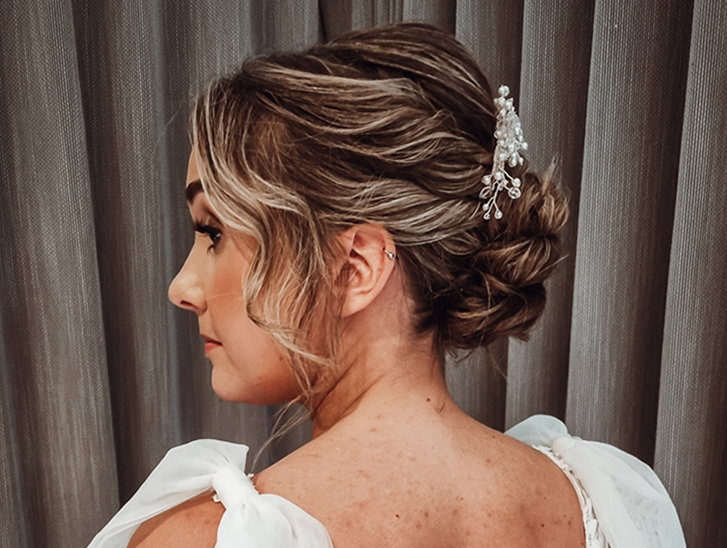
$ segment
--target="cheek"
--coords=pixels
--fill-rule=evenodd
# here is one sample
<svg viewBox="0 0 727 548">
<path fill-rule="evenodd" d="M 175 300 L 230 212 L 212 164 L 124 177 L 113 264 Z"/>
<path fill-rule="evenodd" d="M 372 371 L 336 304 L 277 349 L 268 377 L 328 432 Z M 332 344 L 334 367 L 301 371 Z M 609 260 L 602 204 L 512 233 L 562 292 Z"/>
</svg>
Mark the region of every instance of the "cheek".
<svg viewBox="0 0 727 548">
<path fill-rule="evenodd" d="M 246 311 L 246 304 L 243 297 L 242 282 L 247 271 L 247 264 L 234 252 L 216 259 L 207 279 L 211 282 L 207 286 L 207 294 L 208 310 L 213 321 L 216 333 L 221 337 L 225 333 L 230 333 L 251 327 L 256 327 L 248 317 Z"/>
<path fill-rule="evenodd" d="M 245 274 L 245 264 L 241 261 L 230 261 L 225 265 L 221 264 L 212 280 L 208 298 L 208 309 L 215 334 L 223 345 L 222 352 L 210 356 L 213 366 L 213 387 L 218 395 L 226 400 L 262 404 L 287 402 L 298 396 L 298 389 L 292 373 L 288 357 L 275 342 L 270 334 L 253 323 L 248 316 L 242 290 L 242 278 Z"/>
</svg>

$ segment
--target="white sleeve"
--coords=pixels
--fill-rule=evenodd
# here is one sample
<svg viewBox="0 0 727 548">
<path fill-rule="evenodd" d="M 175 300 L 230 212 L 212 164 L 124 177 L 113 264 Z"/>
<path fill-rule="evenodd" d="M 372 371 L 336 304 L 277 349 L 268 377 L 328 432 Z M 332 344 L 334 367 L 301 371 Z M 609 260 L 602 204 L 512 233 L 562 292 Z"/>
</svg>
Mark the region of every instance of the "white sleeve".
<svg viewBox="0 0 727 548">
<path fill-rule="evenodd" d="M 585 441 L 569 435 L 564 424 L 553 417 L 538 415 L 525 420 L 505 433 L 529 445 L 541 445 L 552 448 L 553 452 L 569 465 L 589 496 L 600 528 L 612 548 L 685 548 L 686 544 L 676 510 L 662 483 L 650 467 L 638 459 L 608 444 Z"/>
<path fill-rule="evenodd" d="M 143 522 L 192 498 L 208 491 L 215 490 L 220 501 L 226 508 L 219 525 L 216 548 L 274 548 L 278 547 L 305 548 L 332 548 L 332 544 L 325 528 L 320 522 L 292 503 L 276 495 L 258 493 L 251 481 L 244 473 L 245 463 L 248 450 L 246 446 L 205 438 L 171 449 L 131 499 L 94 538 L 88 548 L 125 548 L 136 530 Z"/>
</svg>

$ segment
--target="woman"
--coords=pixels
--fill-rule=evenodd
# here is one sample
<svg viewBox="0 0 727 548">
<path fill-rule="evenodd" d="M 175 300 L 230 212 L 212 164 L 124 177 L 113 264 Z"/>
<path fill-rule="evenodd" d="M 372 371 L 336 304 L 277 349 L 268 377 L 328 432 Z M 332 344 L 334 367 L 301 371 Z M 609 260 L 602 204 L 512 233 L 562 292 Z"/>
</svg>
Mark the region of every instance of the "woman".
<svg viewBox="0 0 727 548">
<path fill-rule="evenodd" d="M 212 387 L 222 399 L 261 404 L 299 402 L 309 410 L 314 440 L 249 480 L 244 474 L 246 447 L 206 439 L 172 450 L 137 493 L 90 546 L 366 546 L 408 547 L 451 546 L 684 546 L 675 509 L 649 467 L 611 447 L 570 438 L 561 422 L 547 417 L 532 418 L 505 435 L 481 425 L 459 410 L 447 392 L 443 371 L 445 353 L 454 349 L 474 349 L 502 336 L 525 337 L 546 303 L 543 283 L 559 259 L 558 233 L 567 219 L 567 207 L 551 176 L 531 173 L 520 154 L 526 146 L 506 87 L 494 98 L 484 74 L 458 42 L 431 26 L 408 24 L 352 33 L 301 54 L 278 54 L 247 60 L 236 74 L 215 80 L 196 103 L 186 193 L 197 234 L 189 257 L 169 289 L 172 302 L 196 313 L 212 367 Z"/>
</svg>

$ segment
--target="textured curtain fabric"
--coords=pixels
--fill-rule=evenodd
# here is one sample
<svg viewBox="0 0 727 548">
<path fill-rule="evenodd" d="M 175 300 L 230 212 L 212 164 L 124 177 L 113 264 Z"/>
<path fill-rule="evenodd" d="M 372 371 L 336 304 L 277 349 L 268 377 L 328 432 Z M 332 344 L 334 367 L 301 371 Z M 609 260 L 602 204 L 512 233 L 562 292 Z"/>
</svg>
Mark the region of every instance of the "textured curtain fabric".
<svg viewBox="0 0 727 548">
<path fill-rule="evenodd" d="M 426 21 L 453 33 L 474 53 L 495 86 L 506 82 L 514 93 L 534 167 L 544 169 L 554 160 L 571 200 L 572 219 L 565 233 L 566 257 L 549 283 L 549 306 L 528 342 L 501 342 L 448 363 L 448 378 L 453 395 L 468 413 L 501 430 L 537 412 L 564 418 L 575 435 L 614 444 L 653 465 L 674 499 L 690 546 L 727 546 L 727 402 L 727 216 L 727 60 L 727 4 L 722 0 L 254 0 L 178 1 L 6 0 L 0 18 L 0 515 L 0 545 L 19 547 L 83 547 L 130 495 L 170 447 L 197 437 L 213 437 L 250 444 L 253 454 L 270 435 L 276 409 L 220 402 L 212 393 L 195 319 L 166 302 L 166 288 L 191 246 L 192 233 L 182 193 L 189 143 L 187 132 L 190 98 L 211 76 L 234 67 L 246 56 L 277 49 L 300 48 L 353 29 L 401 21 Z M 259 469 L 306 441 L 306 428 L 299 428 L 261 455 Z"/>
</svg>

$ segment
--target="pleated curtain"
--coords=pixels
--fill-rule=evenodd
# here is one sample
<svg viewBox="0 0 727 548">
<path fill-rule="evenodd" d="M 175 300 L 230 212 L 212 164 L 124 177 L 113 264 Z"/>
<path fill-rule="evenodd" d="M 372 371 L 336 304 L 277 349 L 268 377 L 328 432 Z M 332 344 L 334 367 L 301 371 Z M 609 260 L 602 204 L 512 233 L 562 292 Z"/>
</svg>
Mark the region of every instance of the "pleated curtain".
<svg viewBox="0 0 727 548">
<path fill-rule="evenodd" d="M 575 435 L 614 444 L 653 465 L 675 501 L 690 547 L 727 546 L 727 281 L 727 59 L 727 2 L 723 0 L 168 0 L 4 0 L 0 18 L 0 545 L 11 547 L 84 547 L 173 445 L 207 436 L 248 444 L 254 453 L 270 435 L 277 408 L 224 403 L 213 394 L 194 316 L 174 308 L 166 299 L 167 286 L 183 261 L 194 237 L 182 193 L 189 147 L 187 124 L 191 99 L 210 77 L 234 68 L 244 57 L 277 49 L 298 49 L 352 29 L 403 21 L 428 21 L 456 35 L 476 56 L 494 85 L 508 84 L 517 101 L 533 167 L 544 169 L 555 160 L 573 215 L 564 235 L 566 255 L 548 285 L 550 304 L 528 342 L 499 341 L 487 349 L 450 358 L 446 371 L 453 396 L 469 414 L 500 430 L 538 412 L 563 418 Z M 309 433 L 304 425 L 261 454 L 258 470 L 305 442 Z"/>
</svg>

